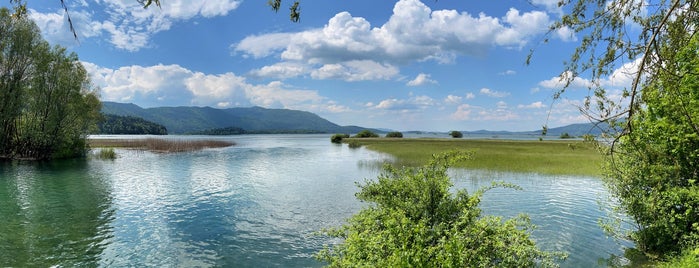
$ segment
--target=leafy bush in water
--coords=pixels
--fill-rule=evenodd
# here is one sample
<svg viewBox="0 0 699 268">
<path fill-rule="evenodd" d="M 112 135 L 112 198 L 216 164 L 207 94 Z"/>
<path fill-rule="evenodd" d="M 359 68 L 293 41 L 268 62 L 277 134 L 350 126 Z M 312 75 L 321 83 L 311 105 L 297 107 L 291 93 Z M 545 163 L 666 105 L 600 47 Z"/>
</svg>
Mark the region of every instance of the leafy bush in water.
<svg viewBox="0 0 699 268">
<path fill-rule="evenodd" d="M 379 135 L 369 130 L 362 130 L 353 137 L 358 138 L 378 138 L 379 136 Z"/>
<path fill-rule="evenodd" d="M 334 143 L 341 143 L 344 138 L 348 138 L 350 137 L 349 134 L 334 134 L 331 138 L 331 142 Z"/>
<path fill-rule="evenodd" d="M 394 131 L 396 132 L 390 132 L 386 134 L 386 137 L 389 138 L 403 138 L 403 134 L 400 132 Z"/>
<path fill-rule="evenodd" d="M 462 138 L 463 136 L 463 134 L 459 131 L 452 131 L 448 134 L 453 138 Z"/>
<path fill-rule="evenodd" d="M 561 253 L 546 252 L 537 248 L 530 236 L 530 231 L 533 227 L 526 215 L 506 220 L 499 217 L 481 215 L 478 205 L 482 195 L 488 189 L 482 189 L 470 195 L 463 189 L 456 192 L 450 191 L 452 184 L 446 170 L 455 162 L 467 159 L 469 155 L 455 152 L 435 156 L 430 163 L 422 167 L 396 169 L 389 165 L 384 166 L 384 172 L 375 180 L 367 180 L 356 195 L 359 200 L 373 204 L 363 209 L 349 219 L 347 224 L 338 229 L 326 230 L 327 235 L 344 239 L 343 243 L 321 250 L 316 257 L 334 267 L 509 267 L 556 266 L 556 260 L 565 256 Z M 517 186 L 499 184 L 506 187 Z"/>
<path fill-rule="evenodd" d="M 357 141 L 353 141 L 355 140 L 348 142 L 348 147 L 351 148 L 357 148 L 361 147 L 361 144 Z"/>
</svg>

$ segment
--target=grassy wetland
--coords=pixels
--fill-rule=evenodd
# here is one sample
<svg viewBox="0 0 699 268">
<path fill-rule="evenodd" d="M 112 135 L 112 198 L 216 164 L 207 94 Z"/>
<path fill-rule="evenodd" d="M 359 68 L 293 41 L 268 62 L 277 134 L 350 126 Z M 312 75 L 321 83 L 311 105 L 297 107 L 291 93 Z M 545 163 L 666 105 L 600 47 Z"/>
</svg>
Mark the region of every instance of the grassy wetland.
<svg viewBox="0 0 699 268">
<path fill-rule="evenodd" d="M 408 139 L 371 138 L 349 138 L 342 141 L 346 143 L 357 143 L 369 149 L 389 154 L 395 157 L 397 165 L 412 166 L 424 164 L 433 154 L 451 150 L 461 150 L 474 152 L 472 159 L 458 163 L 456 167 L 471 169 L 484 169 L 500 171 L 521 172 L 526 172 L 555 175 L 571 175 L 600 176 L 600 169 L 603 159 L 597 148 L 595 143 L 573 140 L 557 141 L 548 140 L 540 141 L 518 140 L 487 140 L 453 139 L 414 138 Z"/>
<path fill-rule="evenodd" d="M 228 141 L 214 140 L 175 140 L 165 139 L 148 138 L 144 139 L 90 139 L 89 142 L 91 148 L 126 148 L 131 149 L 144 150 L 161 153 L 170 153 L 196 151 L 208 148 L 219 148 L 232 146 L 236 144 Z"/>
</svg>

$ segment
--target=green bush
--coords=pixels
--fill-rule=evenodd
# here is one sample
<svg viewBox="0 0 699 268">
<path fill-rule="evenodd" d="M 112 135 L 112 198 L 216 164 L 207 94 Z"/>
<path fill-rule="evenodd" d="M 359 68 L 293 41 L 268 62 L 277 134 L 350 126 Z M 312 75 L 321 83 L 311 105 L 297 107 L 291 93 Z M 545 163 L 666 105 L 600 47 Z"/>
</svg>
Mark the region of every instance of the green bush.
<svg viewBox="0 0 699 268">
<path fill-rule="evenodd" d="M 570 133 L 565 132 L 566 133 L 562 133 L 560 136 L 561 139 L 570 139 L 575 137 L 572 136 L 568 134 Z"/>
<path fill-rule="evenodd" d="M 115 150 L 112 148 L 102 148 L 104 149 L 100 149 L 96 156 L 100 159 L 108 159 L 112 160 L 117 158 L 117 156 Z"/>
<path fill-rule="evenodd" d="M 388 132 L 386 135 L 387 138 L 403 138 L 403 134 L 400 132 L 395 131 L 393 132 Z"/>
<path fill-rule="evenodd" d="M 463 134 L 459 131 L 452 131 L 448 134 L 453 138 L 462 138 L 463 136 Z"/>
<path fill-rule="evenodd" d="M 348 143 L 348 147 L 351 148 L 355 149 L 356 148 L 360 148 L 362 145 L 357 141 L 353 140 Z"/>
<path fill-rule="evenodd" d="M 422 167 L 397 169 L 387 164 L 376 180 L 368 180 L 359 185 L 360 190 L 355 197 L 371 204 L 352 216 L 343 227 L 324 231 L 327 235 L 343 239 L 342 243 L 321 250 L 315 257 L 328 263 L 330 267 L 545 267 L 556 266 L 556 260 L 565 256 L 561 253 L 541 251 L 529 236 L 533 226 L 525 215 L 506 220 L 499 217 L 482 215 L 478 205 L 483 194 L 487 189 L 479 190 L 470 195 L 465 190 L 451 191 L 452 184 L 447 171 L 453 163 L 469 158 L 467 154 L 452 152 L 435 156 L 430 163 Z M 512 185 L 499 184 L 490 187 L 505 187 L 518 188 Z"/>
<path fill-rule="evenodd" d="M 378 138 L 379 136 L 379 135 L 369 130 L 362 130 L 353 137 L 358 138 Z"/>
<path fill-rule="evenodd" d="M 350 137 L 349 134 L 341 134 L 337 133 L 339 134 L 334 134 L 331 138 L 331 142 L 333 143 L 337 143 L 337 144 L 341 143 L 344 138 L 348 138 Z"/>
</svg>

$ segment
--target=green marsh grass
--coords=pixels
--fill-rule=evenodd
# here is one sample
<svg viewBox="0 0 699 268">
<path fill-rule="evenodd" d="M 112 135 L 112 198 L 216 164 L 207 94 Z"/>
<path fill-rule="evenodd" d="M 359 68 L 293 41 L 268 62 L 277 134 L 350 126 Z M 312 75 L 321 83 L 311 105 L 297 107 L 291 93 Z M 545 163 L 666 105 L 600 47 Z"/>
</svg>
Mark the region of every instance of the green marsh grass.
<svg viewBox="0 0 699 268">
<path fill-rule="evenodd" d="M 449 139 L 416 138 L 406 139 L 368 138 L 358 139 L 343 139 L 343 142 L 357 142 L 371 150 L 387 153 L 395 157 L 397 165 L 408 166 L 424 165 L 434 154 L 452 150 L 473 151 L 472 159 L 458 163 L 455 167 L 471 169 L 484 169 L 500 171 L 523 172 L 528 172 L 557 175 L 575 175 L 600 176 L 603 158 L 594 143 L 573 140 L 559 141 L 491 140 Z"/>
<path fill-rule="evenodd" d="M 233 146 L 235 143 L 226 141 L 214 140 L 178 140 L 162 139 L 149 138 L 145 139 L 93 139 L 89 140 L 90 146 L 94 148 L 102 148 L 106 147 L 117 148 L 127 148 L 132 149 L 145 150 L 162 153 L 187 152 L 201 150 L 207 148 L 217 148 Z"/>
</svg>

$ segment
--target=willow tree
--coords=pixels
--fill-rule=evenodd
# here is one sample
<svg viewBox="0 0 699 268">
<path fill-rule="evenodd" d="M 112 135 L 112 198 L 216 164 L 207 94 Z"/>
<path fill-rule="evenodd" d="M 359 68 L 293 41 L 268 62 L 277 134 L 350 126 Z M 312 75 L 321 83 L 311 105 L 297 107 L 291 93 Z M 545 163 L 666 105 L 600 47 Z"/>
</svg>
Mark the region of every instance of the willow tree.
<svg viewBox="0 0 699 268">
<path fill-rule="evenodd" d="M 40 37 L 38 28 L 27 16 L 13 14 L 8 9 L 0 9 L 0 103 L 0 141 L 0 158 L 15 158 L 46 159 L 72 157 L 84 154 L 86 147 L 85 138 L 90 129 L 94 127 L 99 116 L 100 102 L 90 84 L 87 73 L 74 53 L 68 54 L 64 48 L 58 46 L 52 47 Z"/>
<path fill-rule="evenodd" d="M 552 32 L 562 29 L 573 30 L 581 39 L 579 47 L 572 53 L 561 78 L 569 84 L 577 77 L 590 75 L 593 85 L 581 111 L 594 121 L 611 123 L 615 130 L 608 133 L 613 137 L 608 153 L 605 181 L 611 193 L 619 202 L 618 209 L 630 216 L 635 227 L 630 236 L 641 251 L 657 256 L 666 256 L 687 248 L 696 248 L 699 244 L 699 189 L 697 185 L 699 170 L 699 68 L 697 32 L 699 25 L 699 1 L 679 0 L 644 1 L 640 0 L 561 0 L 558 5 L 570 12 L 551 27 Z M 612 75 L 623 63 L 627 66 L 625 71 L 633 76 L 633 82 L 622 91 L 623 99 L 612 99 L 603 81 Z M 565 88 L 554 95 L 559 98 Z"/>
</svg>

